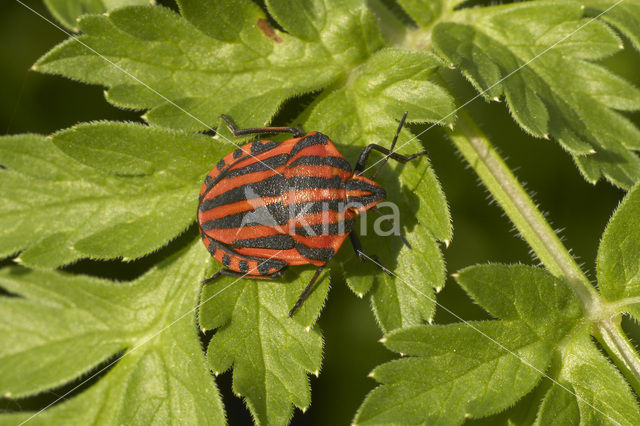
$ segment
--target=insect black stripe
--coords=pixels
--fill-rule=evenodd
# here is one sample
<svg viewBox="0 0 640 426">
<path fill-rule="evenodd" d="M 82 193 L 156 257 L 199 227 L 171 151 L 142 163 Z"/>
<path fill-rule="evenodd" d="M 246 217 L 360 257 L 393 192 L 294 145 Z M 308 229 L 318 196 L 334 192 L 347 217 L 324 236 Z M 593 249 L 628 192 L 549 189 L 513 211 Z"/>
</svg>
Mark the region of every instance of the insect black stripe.
<svg viewBox="0 0 640 426">
<path fill-rule="evenodd" d="M 335 253 L 332 248 L 312 248 L 300 243 L 297 243 L 295 248 L 300 254 L 308 259 L 317 260 L 328 262 L 333 257 Z"/>
<path fill-rule="evenodd" d="M 200 210 L 204 211 L 227 204 L 239 201 L 247 200 L 247 195 L 253 196 L 250 198 L 265 197 L 273 197 L 278 196 L 286 192 L 286 184 L 285 178 L 281 175 L 275 175 L 260 181 L 248 183 L 229 190 L 209 200 L 204 200 L 200 206 Z"/>
<path fill-rule="evenodd" d="M 266 249 L 283 250 L 292 249 L 294 246 L 293 238 L 289 235 L 277 234 L 274 235 L 234 241 L 234 245 L 246 248 L 257 248 Z"/>
<path fill-rule="evenodd" d="M 201 202 L 211 189 L 219 182 L 226 177 L 232 167 L 247 158 L 240 158 L 235 161 L 231 164 L 225 168 L 225 163 L 224 159 L 221 159 L 217 166 L 220 172 L 216 178 L 207 183 L 206 182 L 206 187 L 202 194 L 200 195 L 199 199 Z"/>
<path fill-rule="evenodd" d="M 262 257 L 246 255 L 237 253 L 230 245 L 224 243 L 207 236 L 208 239 L 211 243 L 216 245 L 218 249 L 220 249 L 224 251 L 242 259 L 249 260 L 254 260 L 258 262 L 264 262 L 269 261 L 271 265 L 275 265 L 276 268 L 278 264 L 280 268 L 286 266 L 286 262 L 282 261 L 278 259 L 270 259 Z"/>
<path fill-rule="evenodd" d="M 267 275 L 271 269 L 281 270 L 287 266 L 286 262 L 276 259 L 267 259 L 263 261 L 258 263 L 257 267 L 258 271 L 261 275 Z"/>
<path fill-rule="evenodd" d="M 352 172 L 351 167 L 347 160 L 343 158 L 339 157 L 334 157 L 330 156 L 326 157 L 320 156 L 303 156 L 298 158 L 293 162 L 286 167 L 290 168 L 303 165 L 312 166 L 330 166 L 344 170 L 348 172 Z"/>
<path fill-rule="evenodd" d="M 259 225 L 276 226 L 282 226 L 288 223 L 289 217 L 289 212 L 287 207 L 281 202 L 277 202 L 261 206 L 255 210 L 250 210 L 243 212 L 228 215 L 224 217 L 208 221 L 201 224 L 202 229 L 206 231 L 214 229 L 228 229 L 239 228 L 245 226 Z"/>
<path fill-rule="evenodd" d="M 362 197 L 349 197 L 349 207 L 356 209 L 381 201 L 383 199 L 376 196 L 364 196 Z"/>
<path fill-rule="evenodd" d="M 278 143 L 273 141 L 265 141 L 257 140 L 252 143 L 251 148 L 251 153 L 255 155 L 260 153 L 265 152 L 274 148 L 278 145 Z"/>
<path fill-rule="evenodd" d="M 287 162 L 289 158 L 289 154 L 280 154 L 250 164 L 241 168 L 236 169 L 232 169 L 227 172 L 225 177 L 229 178 L 248 174 L 252 173 L 265 171 L 274 169 L 283 165 Z"/>
<path fill-rule="evenodd" d="M 311 176 L 295 176 L 286 180 L 282 175 L 275 175 L 263 180 L 250 183 L 229 190 L 210 200 L 203 201 L 200 205 L 200 211 L 206 211 L 212 208 L 239 201 L 247 200 L 247 195 L 252 195 L 252 198 L 263 197 L 273 197 L 281 195 L 290 190 L 317 189 L 341 189 L 345 188 L 345 182 L 338 176 L 330 178 Z"/>
<path fill-rule="evenodd" d="M 326 145 L 329 140 L 327 136 L 321 133 L 315 133 L 315 134 L 307 136 L 302 139 L 295 144 L 292 148 L 290 152 L 291 158 L 295 157 L 295 155 L 304 149 L 314 145 Z"/>
<path fill-rule="evenodd" d="M 345 188 L 345 183 L 338 175 L 331 178 L 312 176 L 295 176 L 287 179 L 287 184 L 290 190 L 315 188 L 322 189 L 338 189 Z"/>
<path fill-rule="evenodd" d="M 348 206 L 345 200 L 337 199 L 328 199 L 326 200 L 316 201 L 297 203 L 290 206 L 290 217 L 293 218 L 301 214 L 306 214 L 317 213 L 326 211 L 343 212 L 347 209 Z"/>
<path fill-rule="evenodd" d="M 208 247 L 207 247 L 209 252 L 211 256 L 214 256 L 216 252 L 216 246 L 213 240 L 207 235 L 203 232 L 201 232 L 201 235 L 202 239 L 206 239 L 209 243 Z"/>
<path fill-rule="evenodd" d="M 303 236 L 310 237 L 322 235 L 338 235 L 348 233 L 353 229 L 354 223 L 354 219 L 350 219 L 342 221 L 327 224 L 317 224 L 304 227 L 296 227 L 294 232 L 298 235 Z"/>
</svg>

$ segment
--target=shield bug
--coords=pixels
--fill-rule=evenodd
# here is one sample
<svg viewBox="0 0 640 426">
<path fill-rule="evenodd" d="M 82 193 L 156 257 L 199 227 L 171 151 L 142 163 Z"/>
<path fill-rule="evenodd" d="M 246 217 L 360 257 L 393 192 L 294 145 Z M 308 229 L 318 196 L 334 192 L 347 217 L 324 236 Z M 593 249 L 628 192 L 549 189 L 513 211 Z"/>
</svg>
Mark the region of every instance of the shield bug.
<svg viewBox="0 0 640 426">
<path fill-rule="evenodd" d="M 404 163 L 427 153 L 421 152 L 407 156 L 392 152 L 407 116 L 405 111 L 389 149 L 375 144 L 368 145 L 361 153 L 353 169 L 326 135 L 316 131 L 305 134 L 299 127 L 271 127 L 238 129 L 226 115 L 221 116 L 234 135 L 291 133 L 293 137 L 280 143 L 268 140 L 255 140 L 236 149 L 221 159 L 207 175 L 199 194 L 198 219 L 202 240 L 211 255 L 225 266 L 205 282 L 211 281 L 221 275 L 273 279 L 279 277 L 289 265 L 313 264 L 317 267 L 316 272 L 289 313 L 291 317 L 305 300 L 324 267 L 334 256 L 348 235 L 361 262 L 367 259 L 356 234 L 352 232 L 355 217 L 362 212 L 373 208 L 386 197 L 385 190 L 372 179 L 389 158 Z M 369 155 L 374 150 L 386 155 L 384 160 L 369 179 L 362 174 Z M 405 244 L 410 247 L 406 239 L 402 237 Z M 386 273 L 391 274 L 386 268 L 381 267 Z"/>
</svg>

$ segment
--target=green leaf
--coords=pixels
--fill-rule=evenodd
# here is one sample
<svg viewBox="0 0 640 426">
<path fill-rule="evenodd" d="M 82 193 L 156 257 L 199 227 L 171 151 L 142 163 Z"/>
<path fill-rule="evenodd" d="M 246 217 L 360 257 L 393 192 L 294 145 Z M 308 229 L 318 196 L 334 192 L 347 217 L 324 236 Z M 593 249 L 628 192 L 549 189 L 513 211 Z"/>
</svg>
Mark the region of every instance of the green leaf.
<svg viewBox="0 0 640 426">
<path fill-rule="evenodd" d="M 45 410 L 28 421 L 38 424 L 90 424 L 100 422 L 115 424 L 185 423 L 218 425 L 225 422 L 221 400 L 203 356 L 195 323 L 195 305 L 198 299 L 201 279 L 208 255 L 197 240 L 159 264 L 146 274 L 133 282 L 123 283 L 56 272 L 35 272 L 16 267 L 0 271 L 0 286 L 21 297 L 1 298 L 0 309 L 4 321 L 0 327 L 0 392 L 6 397 L 14 398 L 34 394 L 81 377 L 91 368 L 123 351 L 116 364 L 94 385 L 70 399 Z M 0 414 L 1 423 L 19 423 L 31 418 L 35 413 Z"/>
<path fill-rule="evenodd" d="M 418 324 L 431 318 L 433 311 L 433 288 L 443 288 L 445 279 L 444 264 L 436 240 L 450 241 L 452 231 L 446 202 L 440 186 L 426 157 L 403 165 L 390 160 L 384 168 L 389 170 L 375 177 L 387 191 L 389 201 L 395 205 L 400 217 L 399 225 L 415 248 L 405 252 L 398 236 L 377 237 L 372 235 L 362 238 L 364 250 L 371 255 L 376 255 L 382 264 L 418 287 L 412 288 L 405 283 L 387 276 L 377 268 L 367 264 L 364 270 L 355 257 L 347 260 L 345 275 L 350 286 L 360 296 L 374 286 L 373 305 L 376 316 L 383 330 Z M 453 112 L 453 100 L 443 89 L 428 80 L 440 63 L 432 54 L 396 49 L 384 49 L 372 56 L 347 85 L 330 93 L 315 103 L 305 124 L 306 129 L 321 129 L 337 143 L 348 160 L 355 162 L 362 148 L 372 143 L 389 146 L 403 112 L 409 110 L 408 122 L 435 122 Z M 398 141 L 398 153 L 409 154 L 425 150 L 405 127 Z M 372 154 L 367 165 L 373 165 L 382 157 Z M 371 212 L 367 221 L 376 224 L 376 218 Z M 353 232 L 364 234 L 359 225 Z M 373 233 L 370 225 L 367 234 Z M 381 228 L 387 231 L 388 225 Z"/>
<path fill-rule="evenodd" d="M 454 8 L 466 0 L 398 0 L 398 2 L 411 18 L 421 27 L 427 27 L 446 14 L 452 12 Z"/>
<path fill-rule="evenodd" d="M 265 20 L 266 16 L 263 11 L 254 3 L 250 0 L 238 0 L 210 1 L 206 2 L 195 0 L 177 0 L 181 14 L 196 27 L 205 34 L 221 41 L 234 42 L 250 41 L 256 32 L 256 24 L 259 19 Z"/>
<path fill-rule="evenodd" d="M 24 250 L 18 261 L 31 267 L 50 268 L 69 263 L 82 257 L 135 259 L 159 248 L 184 231 L 194 220 L 199 187 L 206 173 L 228 149 L 221 146 L 205 136 L 151 128 L 139 125 L 118 123 L 93 123 L 80 125 L 56 134 L 51 138 L 29 135 L 0 138 L 0 163 L 8 168 L 0 170 L 0 184 L 2 188 L 0 208 L 0 255 L 5 256 Z"/>
<path fill-rule="evenodd" d="M 322 356 L 322 337 L 312 326 L 320 312 L 327 294 L 329 281 L 325 273 L 310 296 L 292 319 L 287 314 L 315 271 L 302 272 L 296 271 L 297 280 L 289 283 L 222 277 L 204 287 L 200 312 L 200 327 L 204 330 L 218 329 L 208 347 L 207 355 L 211 368 L 216 375 L 233 367 L 233 392 L 244 397 L 251 412 L 258 424 L 286 424 L 291 416 L 294 405 L 304 411 L 310 406 L 311 398 L 307 373 L 319 374 Z"/>
<path fill-rule="evenodd" d="M 598 249 L 597 262 L 598 285 L 601 293 L 608 301 L 619 301 L 625 298 L 636 298 L 635 305 L 627 308 L 638 318 L 640 318 L 640 312 L 638 304 L 640 300 L 640 185 L 636 185 L 626 196 L 614 213 L 604 232 Z"/>
<path fill-rule="evenodd" d="M 149 0 L 44 0 L 44 3 L 55 18 L 67 28 L 75 32 L 79 31 L 77 20 L 81 15 L 90 14 L 96 14 L 103 13 L 116 8 L 131 5 L 144 5 L 149 3 Z"/>
<path fill-rule="evenodd" d="M 514 403 L 534 387 L 550 360 L 550 346 L 531 333 L 525 325 L 518 321 L 472 322 L 474 329 L 465 324 L 453 324 L 442 326 L 418 326 L 394 331 L 387 337 L 386 346 L 411 357 L 384 364 L 373 371 L 372 376 L 382 384 L 369 394 L 358 412 L 354 423 L 359 425 L 374 424 L 419 424 L 448 425 L 461 424 L 466 417 L 482 417 L 502 410 Z M 486 339 L 478 330 L 507 347 L 515 356 Z M 523 364 L 522 359 L 535 368 Z"/>
<path fill-rule="evenodd" d="M 383 341 L 388 348 L 407 357 L 379 366 L 371 375 L 381 384 L 368 395 L 359 410 L 356 419 L 356 424 L 461 424 L 465 418 L 479 418 L 497 413 L 514 404 L 534 388 L 558 351 L 569 357 L 564 341 L 581 322 L 582 314 L 577 300 L 566 284 L 539 268 L 521 265 L 484 265 L 467 268 L 454 276 L 475 301 L 501 320 L 440 325 L 423 325 L 395 330 L 388 334 Z"/>
<path fill-rule="evenodd" d="M 270 13 L 283 28 L 292 34 L 302 39 L 309 40 L 318 40 L 323 28 L 332 17 L 332 10 L 327 11 L 325 0 L 267 0 L 265 1 Z"/>
<path fill-rule="evenodd" d="M 640 179 L 640 160 L 632 150 L 640 148 L 640 132 L 634 124 L 617 111 L 640 110 L 640 91 L 629 83 L 593 62 L 616 53 L 622 46 L 621 40 L 603 23 L 583 18 L 583 9 L 576 3 L 534 2 L 482 8 L 466 9 L 457 12 L 456 22 L 439 23 L 433 30 L 434 46 L 449 62 L 460 69 L 486 99 L 496 99 L 504 95 L 514 118 L 524 130 L 537 137 L 553 137 L 569 152 L 588 181 L 595 182 L 602 176 L 619 186 L 628 188 Z M 592 82 L 585 86 L 584 81 Z"/>
<path fill-rule="evenodd" d="M 577 415 L 581 424 L 606 423 L 611 419 L 606 417 L 612 412 L 629 413 L 630 418 L 636 417 L 640 412 L 624 380 L 614 368 L 598 351 L 590 340 L 587 327 L 581 326 L 576 335 L 571 335 L 580 317 L 580 309 L 567 284 L 541 269 L 518 265 L 484 265 L 467 268 L 459 273 L 457 280 L 476 301 L 493 315 L 505 319 L 519 319 L 527 323 L 531 331 L 560 351 L 563 357 L 561 371 L 556 378 L 566 389 L 555 383 L 543 401 L 538 417 L 539 424 L 548 424 L 551 417 L 558 419 L 559 413 L 567 417 L 561 424 L 573 424 L 569 419 Z M 564 336 L 570 336 L 569 341 L 563 341 Z M 620 424 L 634 424 L 627 421 Z"/>
<path fill-rule="evenodd" d="M 324 8 L 331 11 L 317 30 L 322 30 L 322 37 L 316 41 L 305 41 L 273 29 L 254 4 L 245 0 L 206 3 L 183 0 L 180 4 L 186 19 L 160 7 L 132 7 L 119 9 L 106 16 L 86 16 L 79 23 L 84 34 L 78 40 L 95 50 L 91 50 L 74 40 L 68 40 L 55 48 L 37 62 L 36 67 L 39 71 L 58 74 L 83 81 L 108 86 L 107 99 L 117 106 L 150 110 L 145 116 L 150 123 L 176 128 L 202 130 L 216 125 L 221 113 L 230 114 L 238 123 L 266 124 L 285 98 L 326 87 L 341 75 L 345 67 L 356 66 L 381 45 L 377 22 L 363 3 L 355 0 L 324 0 Z M 222 27 L 214 29 L 210 19 L 222 15 Z M 96 56 L 96 51 L 109 60 Z"/>
<path fill-rule="evenodd" d="M 373 281 L 372 304 L 376 318 L 382 330 L 386 332 L 395 329 L 420 324 L 426 321 L 431 321 L 435 312 L 435 292 L 441 290 L 446 280 L 444 262 L 436 241 L 424 235 L 421 240 L 416 241 L 410 250 L 402 246 L 399 240 L 385 246 L 375 245 L 375 239 L 371 238 L 365 240 L 379 258 L 378 261 L 387 266 L 393 266 L 393 270 L 397 277 L 391 277 L 378 271 Z M 348 284 L 353 287 L 367 281 L 367 277 L 354 271 L 358 267 L 355 263 L 357 259 L 346 269 L 353 274 L 347 277 Z M 388 262 L 393 259 L 394 251 L 398 257 L 395 265 Z M 393 236 L 383 238 L 399 238 Z"/>
<path fill-rule="evenodd" d="M 497 425 L 520 426 L 531 426 L 535 421 L 540 402 L 546 391 L 549 387 L 543 378 L 534 389 L 522 398 L 514 405 L 496 414 L 478 419 L 469 420 L 465 423 L 470 426 L 492 426 Z"/>
<path fill-rule="evenodd" d="M 130 337 L 134 332 L 131 321 L 135 316 L 126 302 L 140 296 L 139 288 L 124 285 L 115 292 L 113 283 L 91 278 L 51 272 L 31 272 L 22 268 L 3 269 L 0 276 L 0 285 L 7 290 L 21 294 L 20 298 L 0 298 L 0 309 L 4 319 L 0 330 L 0 339 L 3 343 L 0 353 L 0 391 L 3 395 L 18 398 L 63 385 L 132 344 Z M 73 353 L 68 353 L 69 347 L 73 347 Z"/>
<path fill-rule="evenodd" d="M 566 383 L 562 385 L 554 384 L 544 397 L 537 416 L 535 424 L 538 426 L 546 425 L 553 426 L 557 425 L 560 426 L 570 424 L 580 424 L 580 413 L 577 401 L 575 395 L 575 390 L 570 384 Z"/>
<path fill-rule="evenodd" d="M 529 326 L 532 332 L 550 343 L 555 343 L 571 329 L 581 314 L 581 309 L 568 285 L 562 280 L 555 277 L 545 270 L 524 265 L 510 265 L 491 264 L 468 267 L 455 275 L 457 281 L 474 300 L 496 318 L 507 320 L 521 320 Z"/>
<path fill-rule="evenodd" d="M 619 372 L 600 352 L 592 342 L 586 330 L 572 338 L 565 349 L 559 380 L 563 388 L 556 384 L 551 388 L 545 397 L 539 411 L 538 418 L 536 423 L 541 425 L 552 424 L 548 421 L 553 418 L 557 424 L 607 424 L 634 425 L 640 423 L 640 411 L 635 398 L 626 382 Z"/>
<path fill-rule="evenodd" d="M 582 5 L 586 6 L 587 12 L 592 16 L 596 16 L 602 14 L 600 19 L 615 27 L 622 33 L 629 38 L 636 49 L 640 50 L 640 1 L 636 0 L 625 0 L 622 2 L 615 0 L 576 0 Z"/>
</svg>

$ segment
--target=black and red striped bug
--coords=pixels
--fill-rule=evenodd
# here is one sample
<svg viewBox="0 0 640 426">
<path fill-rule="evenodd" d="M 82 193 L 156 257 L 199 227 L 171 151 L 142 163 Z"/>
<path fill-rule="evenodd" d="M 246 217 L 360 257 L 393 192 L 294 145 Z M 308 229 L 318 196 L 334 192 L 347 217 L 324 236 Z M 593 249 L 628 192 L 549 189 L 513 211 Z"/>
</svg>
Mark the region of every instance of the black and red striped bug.
<svg viewBox="0 0 640 426">
<path fill-rule="evenodd" d="M 355 217 L 360 213 L 373 208 L 386 198 L 385 190 L 373 180 L 380 168 L 388 158 L 404 163 L 427 153 L 425 151 L 405 156 L 392 152 L 407 115 L 405 111 L 389 149 L 375 144 L 368 145 L 361 153 L 353 169 L 326 135 L 315 131 L 304 135 L 299 127 L 272 127 L 237 129 L 227 116 L 221 116 L 236 137 L 251 134 L 291 133 L 294 137 L 279 143 L 267 140 L 258 140 L 245 144 L 227 155 L 209 172 L 200 191 L 198 217 L 202 239 L 210 254 L 225 266 L 205 282 L 211 281 L 222 274 L 231 276 L 275 279 L 280 276 L 288 265 L 317 265 L 316 272 L 289 313 L 291 317 L 308 295 L 326 263 L 332 259 L 348 235 L 361 262 L 367 260 L 357 236 L 353 231 Z M 367 160 L 372 150 L 380 151 L 386 157 L 370 179 L 362 175 Z"/>
</svg>

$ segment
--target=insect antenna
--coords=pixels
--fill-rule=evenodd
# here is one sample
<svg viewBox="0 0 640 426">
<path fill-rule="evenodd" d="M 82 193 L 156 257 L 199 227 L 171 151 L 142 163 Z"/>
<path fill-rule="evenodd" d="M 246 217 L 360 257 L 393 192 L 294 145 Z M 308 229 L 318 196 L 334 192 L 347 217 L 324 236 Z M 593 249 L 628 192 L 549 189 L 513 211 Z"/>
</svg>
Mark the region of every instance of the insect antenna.
<svg viewBox="0 0 640 426">
<path fill-rule="evenodd" d="M 392 224 L 393 228 L 394 229 L 395 229 L 396 225 L 394 220 L 386 217 L 385 218 L 382 212 L 376 207 L 378 206 L 375 206 L 371 208 L 374 211 L 384 220 L 387 222 Z M 398 229 L 400 233 L 400 237 L 403 243 L 410 249 L 412 249 L 412 247 L 406 238 L 403 234 L 401 229 L 398 226 Z"/>
<path fill-rule="evenodd" d="M 386 154 L 384 159 L 381 163 L 377 168 L 371 177 L 371 179 L 374 179 L 384 165 L 388 160 L 393 152 L 395 146 L 401 130 L 404 125 L 406 118 L 408 114 L 408 111 L 405 111 L 401 119 L 396 133 L 393 139 L 391 146 L 390 146 L 388 154 Z"/>
</svg>

